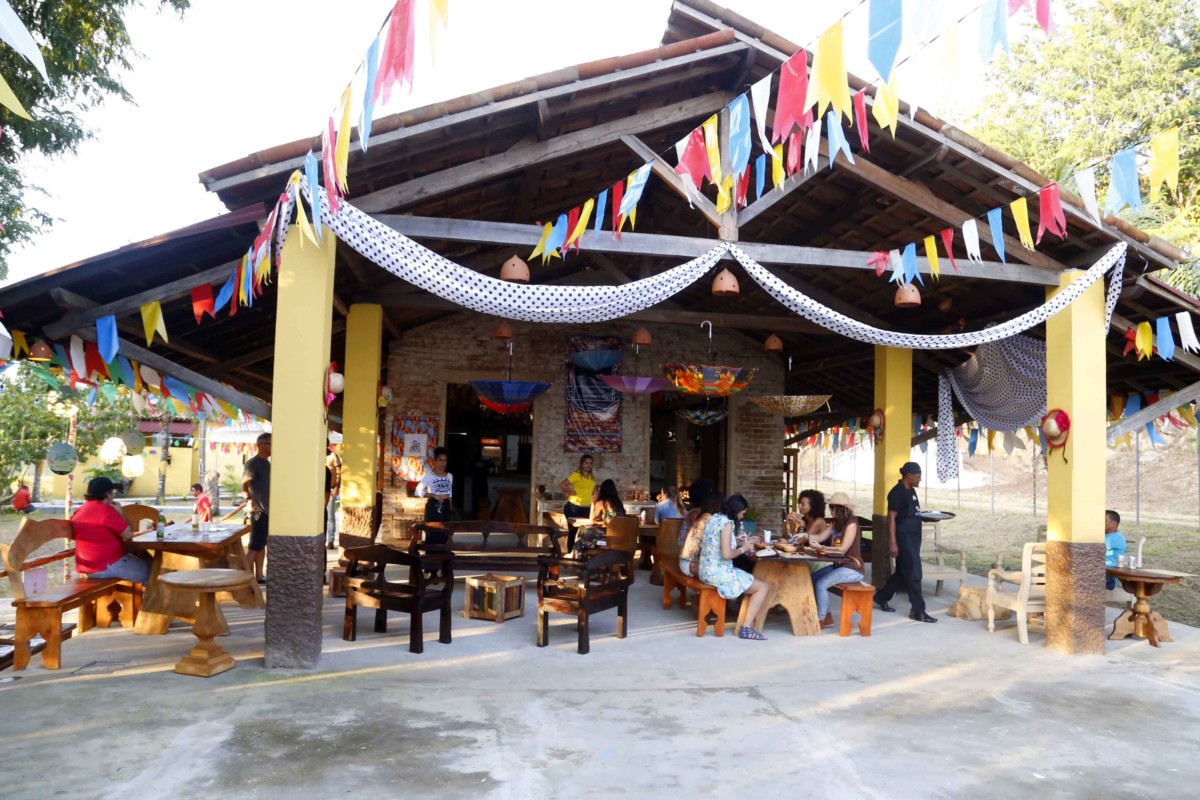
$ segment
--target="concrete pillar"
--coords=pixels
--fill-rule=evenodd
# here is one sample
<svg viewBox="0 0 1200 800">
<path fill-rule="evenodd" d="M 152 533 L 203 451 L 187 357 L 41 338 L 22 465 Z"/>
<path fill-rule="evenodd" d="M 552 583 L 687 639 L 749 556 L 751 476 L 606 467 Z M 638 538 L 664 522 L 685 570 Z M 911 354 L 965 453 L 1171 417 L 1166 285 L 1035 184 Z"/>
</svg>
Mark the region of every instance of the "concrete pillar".
<svg viewBox="0 0 1200 800">
<path fill-rule="evenodd" d="M 875 406 L 884 412 L 884 435 L 875 447 L 875 460 L 873 505 L 872 584 L 881 588 L 893 570 L 887 525 L 887 495 L 900 478 L 899 469 L 909 458 L 911 451 L 912 429 L 912 350 L 875 346 Z"/>
<path fill-rule="evenodd" d="M 376 489 L 379 378 L 381 365 L 383 312 L 381 306 L 370 304 L 355 304 L 350 307 L 347 324 L 343 413 L 342 536 L 362 539 L 343 538 L 342 546 L 367 543 L 373 532 L 370 527 Z"/>
<path fill-rule="evenodd" d="M 322 569 L 324 558 L 324 477 L 326 446 L 326 377 L 329 364 L 336 238 L 326 227 L 320 245 L 304 240 L 299 228 L 292 225 L 283 252 L 276 282 L 277 302 L 272 408 L 272 464 L 268 555 L 270 583 L 267 593 L 265 637 L 265 665 L 269 668 L 310 668 L 317 663 L 321 650 Z"/>
<path fill-rule="evenodd" d="M 1105 581 L 1103 530 L 1106 488 L 1106 395 L 1105 298 L 1103 282 L 1097 282 L 1069 307 L 1046 322 L 1048 409 L 1063 408 L 1070 417 L 1069 435 L 1065 449 L 1051 451 L 1048 458 L 1048 502 L 1046 614 L 1047 647 L 1068 654 L 1103 653 Z M 1065 287 L 1082 273 L 1073 270 L 1062 274 L 1059 287 Z M 1048 289 L 1049 298 L 1060 289 Z"/>
</svg>

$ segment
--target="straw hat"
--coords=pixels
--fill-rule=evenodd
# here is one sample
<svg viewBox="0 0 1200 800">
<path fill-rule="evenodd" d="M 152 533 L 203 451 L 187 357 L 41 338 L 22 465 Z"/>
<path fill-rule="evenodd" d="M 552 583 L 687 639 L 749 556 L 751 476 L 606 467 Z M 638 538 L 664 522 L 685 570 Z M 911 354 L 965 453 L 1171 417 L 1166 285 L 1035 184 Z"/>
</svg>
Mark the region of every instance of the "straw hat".
<svg viewBox="0 0 1200 800">
<path fill-rule="evenodd" d="M 1053 449 L 1065 446 L 1070 428 L 1070 419 L 1067 413 L 1061 409 L 1052 409 L 1042 418 L 1041 425 L 1048 447 Z"/>
<path fill-rule="evenodd" d="M 840 491 L 835 493 L 825 501 L 827 506 L 833 506 L 837 505 L 844 506 L 849 509 L 853 510 L 851 499 L 846 493 Z"/>
</svg>

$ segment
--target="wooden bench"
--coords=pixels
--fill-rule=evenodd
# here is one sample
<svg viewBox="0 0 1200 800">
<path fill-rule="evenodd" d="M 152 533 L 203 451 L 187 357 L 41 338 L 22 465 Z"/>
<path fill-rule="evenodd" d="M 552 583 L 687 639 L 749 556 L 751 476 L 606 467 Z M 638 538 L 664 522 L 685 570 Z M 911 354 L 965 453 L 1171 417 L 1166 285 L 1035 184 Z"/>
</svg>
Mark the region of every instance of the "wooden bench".
<svg viewBox="0 0 1200 800">
<path fill-rule="evenodd" d="M 566 533 L 549 526 L 512 523 L 489 520 L 441 523 L 419 523 L 413 526 L 414 535 L 409 549 L 431 551 L 449 549 L 455 556 L 455 569 L 459 574 L 523 572 L 538 572 L 538 556 L 563 557 L 558 537 L 564 537 Z M 528 544 L 530 536 L 545 537 L 545 543 L 538 545 Z"/>
<path fill-rule="evenodd" d="M 36 521 L 25 519 L 11 545 L 0 544 L 0 554 L 12 590 L 16 612 L 16 625 L 13 640 L 13 670 L 18 671 L 26 668 L 32 655 L 31 644 L 37 636 L 45 640 L 41 655 L 44 668 L 50 671 L 61 667 L 61 643 L 71 636 L 73 626 L 63 626 L 63 612 L 79 609 L 77 631 L 82 634 L 94 627 L 109 627 L 115 619 L 125 627 L 133 627 L 140 606 L 141 587 L 116 579 L 87 580 L 80 579 L 33 594 L 26 593 L 22 572 L 28 569 L 72 557 L 75 550 L 72 546 L 42 558 L 28 559 L 30 555 L 52 541 L 71 538 L 70 522 L 63 520 Z"/>
<path fill-rule="evenodd" d="M 656 542 L 656 559 L 661 568 L 663 576 L 663 608 L 669 610 L 672 606 L 672 591 L 679 591 L 681 608 L 687 609 L 687 590 L 696 591 L 699 598 L 697 606 L 697 637 L 704 637 L 708 626 L 707 617 L 710 612 L 716 615 L 714 629 L 716 637 L 723 637 L 725 628 L 726 600 L 720 596 L 715 586 L 706 583 L 693 576 L 683 574 L 679 567 L 680 546 L 678 538 L 680 534 L 669 526 L 660 529 Z"/>
<path fill-rule="evenodd" d="M 875 587 L 869 584 L 859 582 L 836 585 L 830 588 L 829 592 L 842 598 L 839 629 L 839 636 L 844 637 L 850 636 L 853 625 L 853 615 L 857 612 L 859 616 L 859 634 L 864 637 L 869 637 L 871 632 L 871 622 Z"/>
</svg>

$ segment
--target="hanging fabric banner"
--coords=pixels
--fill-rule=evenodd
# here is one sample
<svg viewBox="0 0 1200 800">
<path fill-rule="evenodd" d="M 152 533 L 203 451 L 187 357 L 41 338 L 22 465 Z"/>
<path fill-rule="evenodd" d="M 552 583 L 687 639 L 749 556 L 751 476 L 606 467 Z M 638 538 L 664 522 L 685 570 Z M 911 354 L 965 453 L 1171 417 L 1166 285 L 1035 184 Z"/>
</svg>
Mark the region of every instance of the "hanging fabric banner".
<svg viewBox="0 0 1200 800">
<path fill-rule="evenodd" d="M 899 117 L 899 96 L 896 84 L 896 76 L 894 72 L 890 81 L 877 85 L 872 111 L 872 114 L 880 128 L 889 130 L 893 138 L 895 138 Z"/>
<path fill-rule="evenodd" d="M 722 180 L 721 157 L 719 143 L 719 119 L 717 115 L 713 115 L 702 123 L 705 147 L 708 160 L 710 180 L 714 183 L 720 184 Z"/>
<path fill-rule="evenodd" d="M 374 98 L 379 58 L 379 40 L 377 36 L 370 45 L 365 59 L 366 79 L 359 123 L 360 148 L 363 153 L 367 153 L 373 118 L 375 103 Z"/>
<path fill-rule="evenodd" d="M 1007 38 L 1007 16 L 1005 12 L 1004 0 L 985 0 L 980 12 L 980 32 L 979 41 L 981 62 L 985 65 L 990 64 L 997 45 L 1001 46 L 1005 51 L 1009 50 Z"/>
<path fill-rule="evenodd" d="M 933 278 L 940 279 L 940 271 L 938 254 L 935 237 L 932 235 L 924 237 L 923 244 L 925 255 L 930 267 L 930 273 Z"/>
<path fill-rule="evenodd" d="M 953 247 L 954 233 L 953 228 L 946 228 L 939 233 L 948 258 L 955 273 L 961 275 L 961 271 L 958 267 L 953 252 Z"/>
<path fill-rule="evenodd" d="M 1158 353 L 1161 358 L 1168 361 L 1174 360 L 1175 344 L 1169 321 L 1170 317 L 1159 317 L 1156 321 L 1156 340 Z"/>
<path fill-rule="evenodd" d="M 755 161 L 755 171 L 756 199 L 761 199 L 765 187 L 766 171 L 766 161 L 767 155 L 764 153 L 758 156 Z"/>
<path fill-rule="evenodd" d="M 1114 155 L 1111 162 L 1111 171 L 1110 182 L 1105 202 L 1105 213 L 1113 214 L 1128 206 L 1135 211 L 1141 211 L 1143 207 L 1137 170 L 1136 151 L 1133 146 Z"/>
<path fill-rule="evenodd" d="M 682 143 L 682 152 L 679 156 L 675 170 L 677 174 L 687 177 L 697 190 L 702 188 L 704 178 L 712 182 L 712 174 L 706 149 L 705 136 L 703 129 L 698 128 L 692 130 L 684 140 L 677 144 L 677 153 Z"/>
<path fill-rule="evenodd" d="M 106 363 L 111 363 L 116 356 L 119 348 L 119 342 L 117 332 L 116 320 L 114 315 L 109 315 L 96 320 L 97 339 L 100 355 Z"/>
<path fill-rule="evenodd" d="M 848 142 L 844 134 L 840 120 L 835 112 L 831 110 L 827 116 L 828 148 L 829 168 L 833 169 L 835 157 L 839 152 L 843 154 L 848 162 L 853 165 L 855 161 Z"/>
<path fill-rule="evenodd" d="M 155 332 L 159 334 L 165 343 L 169 341 L 159 301 L 151 301 L 141 306 L 140 310 L 147 342 L 147 346 L 152 345 Z"/>
<path fill-rule="evenodd" d="M 981 252 L 977 221 L 975 219 L 965 220 L 962 226 L 962 230 L 966 251 L 969 259 L 979 263 L 983 263 Z"/>
<path fill-rule="evenodd" d="M 1030 227 L 1027 198 L 1023 196 L 1017 198 L 1009 204 L 1010 210 L 1017 228 L 1021 244 L 1028 250 L 1034 250 L 1034 242 Z"/>
<path fill-rule="evenodd" d="M 407 84 L 411 92 L 415 49 L 415 25 L 413 0 L 397 0 L 391 14 L 387 34 L 379 61 L 379 67 L 373 94 L 372 100 L 382 99 L 383 103 L 388 104 L 393 86 Z"/>
<path fill-rule="evenodd" d="M 747 95 L 741 94 L 728 106 L 729 122 L 729 156 L 731 169 L 735 175 L 741 175 L 748 168 L 752 145 L 750 123 L 750 107 Z"/>
<path fill-rule="evenodd" d="M 1006 263 L 1005 245 L 1002 224 L 1002 210 L 998 207 L 987 212 L 987 218 L 992 240 L 993 246 L 999 257 L 1002 262 Z"/>
<path fill-rule="evenodd" d="M 1200 342 L 1197 338 L 1189 312 L 1185 311 L 1181 311 L 1175 315 L 1176 323 L 1180 333 L 1180 346 L 1186 351 L 1190 353 L 1200 353 Z"/>
<path fill-rule="evenodd" d="M 750 94 L 756 126 L 762 148 L 765 153 L 770 153 L 772 149 L 772 143 L 767 135 L 766 128 L 769 109 L 772 75 L 769 74 L 751 86 Z"/>
<path fill-rule="evenodd" d="M 854 123 L 858 130 L 860 145 L 864 152 L 870 153 L 869 136 L 866 108 L 866 89 L 865 87 L 853 96 L 854 118 Z"/>
</svg>

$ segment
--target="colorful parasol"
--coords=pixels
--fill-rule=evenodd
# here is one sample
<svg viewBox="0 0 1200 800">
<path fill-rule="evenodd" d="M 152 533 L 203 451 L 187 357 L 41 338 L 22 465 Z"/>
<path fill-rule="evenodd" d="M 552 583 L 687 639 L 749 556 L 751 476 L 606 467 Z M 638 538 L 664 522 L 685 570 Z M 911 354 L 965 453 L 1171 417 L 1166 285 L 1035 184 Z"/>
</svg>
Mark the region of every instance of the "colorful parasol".
<svg viewBox="0 0 1200 800">
<path fill-rule="evenodd" d="M 613 389 L 624 394 L 639 395 L 674 389 L 671 382 L 663 378 L 657 378 L 634 376 L 612 375 L 601 375 L 599 379 Z"/>
<path fill-rule="evenodd" d="M 596 372 L 610 368 L 622 360 L 624 353 L 620 350 L 600 349 L 571 352 L 570 357 L 575 365 L 589 371 Z"/>
<path fill-rule="evenodd" d="M 502 381 L 488 380 L 473 380 L 469 382 L 482 399 L 509 406 L 529 403 L 544 393 L 552 385 L 549 383 L 537 382 Z"/>
<path fill-rule="evenodd" d="M 687 393 L 720 396 L 726 396 L 742 391 L 750 384 L 757 372 L 757 368 L 743 367 L 704 365 L 666 364 L 662 366 L 667 379 L 679 390 Z"/>
<path fill-rule="evenodd" d="M 482 396 L 480 398 L 481 404 L 493 411 L 502 414 L 514 414 L 526 412 L 531 408 L 531 403 L 524 403 L 506 404 L 494 401 Z"/>
<path fill-rule="evenodd" d="M 832 395 L 798 395 L 794 396 L 761 396 L 747 398 L 752 402 L 767 412 L 777 416 L 791 417 L 800 416 L 811 413 L 825 405 L 830 399 Z"/>
<path fill-rule="evenodd" d="M 720 408 L 704 408 L 678 409 L 676 412 L 679 417 L 696 426 L 708 426 L 718 423 L 726 418 L 728 414 L 728 407 Z"/>
</svg>

